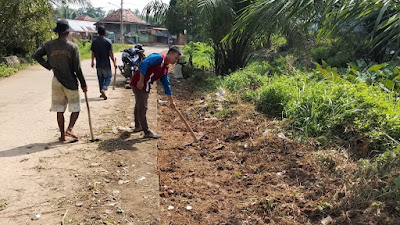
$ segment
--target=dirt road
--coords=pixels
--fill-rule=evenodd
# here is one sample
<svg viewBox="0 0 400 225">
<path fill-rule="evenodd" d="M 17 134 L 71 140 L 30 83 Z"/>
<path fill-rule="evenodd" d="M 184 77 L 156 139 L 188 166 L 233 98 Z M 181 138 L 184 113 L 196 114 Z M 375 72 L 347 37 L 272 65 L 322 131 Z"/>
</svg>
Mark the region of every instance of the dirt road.
<svg viewBox="0 0 400 225">
<path fill-rule="evenodd" d="M 132 134 L 126 131 L 133 119 L 133 99 L 131 90 L 124 89 L 124 78 L 118 74 L 116 91 L 108 90 L 108 101 L 102 100 L 99 96 L 96 71 L 90 67 L 90 60 L 84 60 L 81 65 L 88 84 L 88 94 L 93 126 L 95 135 L 101 142 L 89 143 L 90 136 L 86 106 L 83 93 L 81 92 L 82 111 L 75 127 L 75 132 L 81 138 L 80 142 L 63 144 L 56 141 L 59 135 L 55 113 L 49 112 L 52 73 L 38 65 L 32 66 L 8 78 L 0 79 L 0 163 L 2 167 L 0 171 L 0 224 L 61 224 L 76 224 L 83 222 L 93 224 L 102 224 L 106 221 L 113 221 L 125 224 L 159 224 L 158 176 L 156 170 L 157 161 L 156 142 L 141 140 L 141 134 Z M 148 116 L 150 127 L 156 129 L 156 95 L 150 95 Z M 167 46 L 145 47 L 146 53 L 165 51 Z M 120 52 L 115 55 L 121 64 Z M 66 125 L 69 120 L 69 111 L 66 115 Z"/>
</svg>

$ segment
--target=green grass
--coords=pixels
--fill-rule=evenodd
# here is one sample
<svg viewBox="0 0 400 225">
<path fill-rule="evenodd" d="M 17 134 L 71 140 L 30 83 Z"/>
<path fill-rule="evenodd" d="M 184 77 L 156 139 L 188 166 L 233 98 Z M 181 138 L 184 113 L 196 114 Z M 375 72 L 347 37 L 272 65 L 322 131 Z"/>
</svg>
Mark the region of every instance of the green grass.
<svg viewBox="0 0 400 225">
<path fill-rule="evenodd" d="M 351 174 L 352 179 L 346 184 L 352 189 L 344 200 L 342 208 L 351 207 L 360 207 L 359 202 L 367 207 L 391 208 L 390 214 L 394 217 L 400 217 L 400 92 L 387 87 L 387 80 L 391 80 L 396 86 L 400 86 L 400 68 L 389 65 L 380 69 L 371 70 L 379 65 L 369 65 L 364 69 L 353 66 L 343 76 L 339 69 L 326 65 L 313 71 L 303 72 L 287 66 L 285 58 L 281 58 L 272 62 L 253 62 L 248 66 L 229 75 L 216 80 L 211 79 L 200 72 L 194 76 L 192 81 L 199 91 L 214 91 L 220 85 L 233 94 L 255 105 L 257 110 L 269 116 L 285 119 L 285 129 L 299 140 L 306 140 L 310 138 L 320 142 L 323 148 L 346 149 L 358 165 L 355 174 Z M 375 83 L 369 83 L 362 79 L 366 72 L 377 74 L 386 79 L 384 83 L 378 79 Z M 233 117 L 235 113 L 228 110 L 222 110 L 217 113 L 219 118 Z M 330 167 L 333 162 L 330 158 L 320 158 L 321 167 Z"/>
<path fill-rule="evenodd" d="M 5 77 L 6 77 L 10 76 L 14 74 L 20 70 L 27 68 L 30 64 L 26 63 L 19 65 L 21 66 L 16 67 L 12 67 L 8 66 L 4 63 L 1 63 L 0 66 L 0 78 Z"/>
<path fill-rule="evenodd" d="M 82 60 L 87 59 L 91 59 L 92 52 L 90 51 L 91 43 L 86 40 L 74 40 L 77 45 L 78 45 L 80 54 L 80 59 Z M 133 45 L 123 44 L 113 44 L 113 51 L 114 53 L 119 52 L 125 49 L 133 47 Z"/>
</svg>

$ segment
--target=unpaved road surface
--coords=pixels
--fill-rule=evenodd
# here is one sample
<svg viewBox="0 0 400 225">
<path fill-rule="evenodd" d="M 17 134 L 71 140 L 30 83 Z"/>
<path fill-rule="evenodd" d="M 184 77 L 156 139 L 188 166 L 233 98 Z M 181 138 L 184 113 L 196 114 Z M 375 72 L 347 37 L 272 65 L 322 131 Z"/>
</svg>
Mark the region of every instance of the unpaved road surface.
<svg viewBox="0 0 400 225">
<path fill-rule="evenodd" d="M 108 100 L 104 101 L 99 96 L 96 71 L 90 67 L 90 60 L 82 60 L 82 67 L 88 86 L 88 96 L 95 138 L 100 138 L 99 142 L 90 142 L 90 135 L 87 110 L 83 93 L 81 92 L 82 111 L 74 129 L 75 133 L 80 137 L 80 141 L 75 143 L 58 143 L 59 134 L 55 112 L 49 112 L 51 101 L 51 85 L 52 73 L 38 65 L 32 66 L 8 78 L 0 79 L 0 166 L 0 224 L 108 224 L 159 224 L 159 209 L 156 141 L 141 139 L 143 134 L 129 132 L 129 126 L 133 120 L 133 99 L 131 90 L 124 89 L 124 78 L 118 74 L 116 90 L 108 90 Z M 149 101 L 148 119 L 151 128 L 157 130 L 157 113 L 156 94 L 151 94 Z M 145 47 L 146 54 L 168 50 L 166 46 Z M 120 53 L 116 53 L 118 64 L 121 64 Z M 66 127 L 69 120 L 70 112 L 66 112 Z"/>
</svg>

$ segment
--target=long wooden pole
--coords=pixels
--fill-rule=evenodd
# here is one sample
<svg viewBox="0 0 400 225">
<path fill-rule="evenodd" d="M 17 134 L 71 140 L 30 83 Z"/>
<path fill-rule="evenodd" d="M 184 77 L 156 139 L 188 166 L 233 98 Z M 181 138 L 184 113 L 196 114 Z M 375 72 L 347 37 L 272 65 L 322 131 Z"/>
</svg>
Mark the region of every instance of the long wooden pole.
<svg viewBox="0 0 400 225">
<path fill-rule="evenodd" d="M 94 140 L 94 137 L 92 127 L 90 112 L 89 104 L 88 101 L 87 94 L 88 93 L 84 92 L 85 98 L 86 103 L 88 112 L 89 126 L 90 128 L 91 140 Z"/>
<path fill-rule="evenodd" d="M 180 118 L 184 123 L 189 131 L 195 142 L 198 142 L 199 140 L 196 136 L 192 129 L 189 125 L 186 120 L 181 113 L 176 107 L 175 110 Z"/>
<path fill-rule="evenodd" d="M 116 75 L 117 69 L 115 68 L 114 78 L 113 83 L 113 90 L 115 90 L 116 83 L 116 79 L 117 73 Z M 118 63 L 116 61 L 116 57 L 114 60 L 115 64 Z"/>
</svg>

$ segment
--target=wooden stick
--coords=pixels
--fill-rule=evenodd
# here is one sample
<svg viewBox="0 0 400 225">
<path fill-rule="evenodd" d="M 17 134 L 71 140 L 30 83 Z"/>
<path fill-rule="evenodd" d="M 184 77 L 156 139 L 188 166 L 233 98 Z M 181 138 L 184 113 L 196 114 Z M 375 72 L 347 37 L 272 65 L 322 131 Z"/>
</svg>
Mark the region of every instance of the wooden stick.
<svg viewBox="0 0 400 225">
<path fill-rule="evenodd" d="M 92 127 L 90 112 L 90 110 L 87 96 L 87 92 L 84 92 L 85 98 L 86 103 L 88 112 L 89 126 L 90 128 L 91 140 L 94 140 L 93 132 Z"/>
<path fill-rule="evenodd" d="M 116 73 L 117 69 L 115 68 L 114 78 L 113 85 L 113 90 L 115 90 L 116 80 L 116 76 L 117 74 Z M 116 65 L 116 57 L 114 61 L 115 63 Z"/>
<path fill-rule="evenodd" d="M 175 110 L 180 118 L 184 123 L 189 131 L 195 142 L 198 142 L 199 140 L 196 136 L 192 129 L 189 125 L 186 120 L 181 113 L 176 107 Z"/>
<path fill-rule="evenodd" d="M 66 211 L 67 212 L 65 212 L 61 222 L 61 225 L 65 225 L 65 218 L 68 212 L 68 208 Z"/>
</svg>

